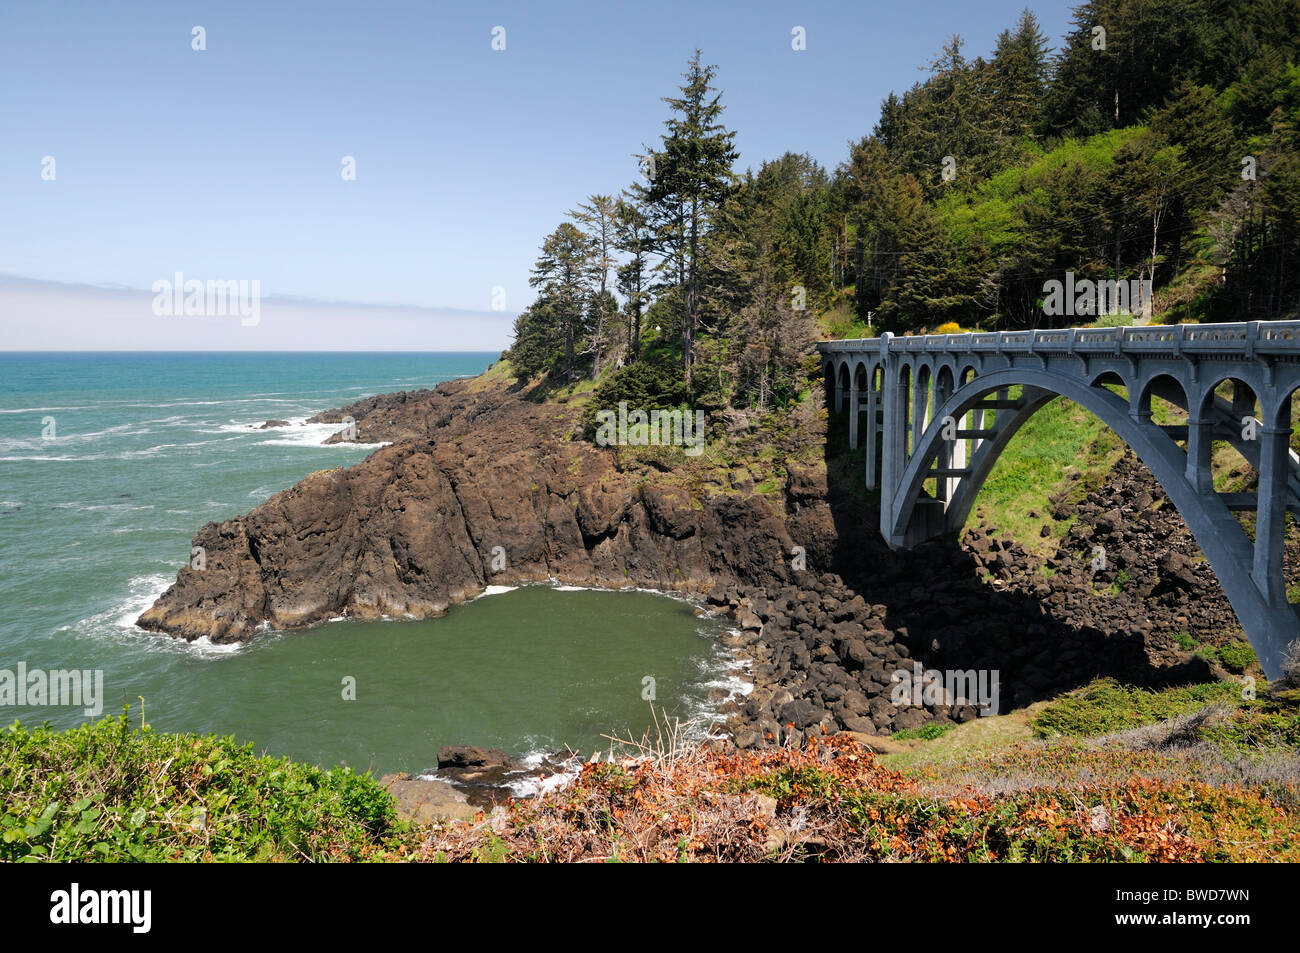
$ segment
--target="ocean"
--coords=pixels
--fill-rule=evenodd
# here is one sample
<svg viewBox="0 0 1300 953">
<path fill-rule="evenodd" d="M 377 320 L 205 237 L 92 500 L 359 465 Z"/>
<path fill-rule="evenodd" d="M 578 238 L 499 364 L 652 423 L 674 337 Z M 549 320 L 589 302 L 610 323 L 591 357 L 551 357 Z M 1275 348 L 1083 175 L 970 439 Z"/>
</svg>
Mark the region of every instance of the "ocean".
<svg viewBox="0 0 1300 953">
<path fill-rule="evenodd" d="M 705 723 L 714 712 L 711 690 L 737 687 L 728 659 L 714 637 L 725 627 L 720 620 L 696 617 L 688 603 L 659 594 L 527 587 L 482 597 L 433 621 L 337 622 L 287 633 L 269 632 L 240 647 L 190 644 L 138 629 L 133 621 L 166 589 L 189 558 L 190 540 L 200 525 L 240 515 L 315 470 L 360 462 L 376 447 L 356 444 L 320 445 L 338 426 L 302 426 L 304 418 L 368 395 L 424 387 L 482 371 L 498 356 L 493 353 L 331 353 L 0 353 L 0 720 L 66 727 L 129 710 L 159 730 L 231 735 L 270 754 L 379 772 L 428 770 L 442 744 L 479 744 L 527 758 L 569 747 L 588 753 L 608 746 L 607 734 L 639 736 L 651 721 L 650 708 Z M 33 696 L 31 674 L 61 670 L 99 673 L 103 688 L 94 715 L 49 691 Z M 22 666 L 30 690 L 4 693 L 6 671 L 12 687 Z M 288 420 L 289 428 L 256 429 L 268 419 Z"/>
</svg>

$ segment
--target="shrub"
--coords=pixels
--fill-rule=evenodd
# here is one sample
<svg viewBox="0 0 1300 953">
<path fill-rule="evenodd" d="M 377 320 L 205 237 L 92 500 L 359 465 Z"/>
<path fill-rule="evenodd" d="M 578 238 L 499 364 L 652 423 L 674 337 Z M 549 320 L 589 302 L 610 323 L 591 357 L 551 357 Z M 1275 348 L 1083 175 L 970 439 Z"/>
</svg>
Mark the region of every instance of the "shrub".
<svg viewBox="0 0 1300 953">
<path fill-rule="evenodd" d="M 626 400 L 629 410 L 638 409 L 648 412 L 654 409 L 671 409 L 683 406 L 688 398 L 682 368 L 676 362 L 660 361 L 642 361 L 624 367 L 608 375 L 594 391 L 593 399 L 586 416 L 584 432 L 588 440 L 594 439 L 597 426 L 596 415 L 599 410 L 617 411 L 619 403 Z"/>
<path fill-rule="evenodd" d="M 1257 659 L 1252 647 L 1248 643 L 1240 641 L 1232 641 L 1218 650 L 1219 659 L 1230 672 L 1239 673 L 1244 672 L 1247 668 L 1256 663 Z"/>
<path fill-rule="evenodd" d="M 1217 682 L 1169 689 L 1157 692 L 1122 685 L 1113 679 L 1106 678 L 1097 680 L 1079 692 L 1051 703 L 1033 721 L 1032 728 L 1039 737 L 1066 736 L 1091 736 L 1137 727 L 1194 711 L 1216 701 L 1237 700 L 1240 686 L 1227 682 Z"/>
<path fill-rule="evenodd" d="M 1290 643 L 1283 656 L 1281 680 L 1286 688 L 1300 688 L 1300 638 Z"/>
<path fill-rule="evenodd" d="M 254 754 L 253 745 L 239 745 L 230 737 L 161 734 L 148 727 L 132 729 L 124 715 L 61 732 L 45 725 L 29 730 L 15 721 L 0 737 L 0 861 L 323 860 L 356 860 L 372 856 L 398 828 L 393 798 L 372 778 L 344 768 L 323 768 Z"/>
<path fill-rule="evenodd" d="M 905 729 L 893 733 L 892 737 L 896 740 L 904 740 L 917 739 L 929 741 L 940 737 L 955 726 L 951 723 L 943 724 L 936 722 L 930 722 L 917 728 Z"/>
<path fill-rule="evenodd" d="M 940 325 L 931 333 L 938 334 L 949 334 L 964 333 L 958 322 L 949 321 Z"/>
</svg>

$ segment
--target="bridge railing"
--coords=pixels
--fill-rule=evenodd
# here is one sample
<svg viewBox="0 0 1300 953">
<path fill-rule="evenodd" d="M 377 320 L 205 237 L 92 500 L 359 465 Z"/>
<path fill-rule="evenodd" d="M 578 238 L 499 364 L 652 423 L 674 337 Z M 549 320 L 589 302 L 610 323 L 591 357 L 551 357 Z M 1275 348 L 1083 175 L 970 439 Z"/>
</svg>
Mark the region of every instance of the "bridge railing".
<svg viewBox="0 0 1300 953">
<path fill-rule="evenodd" d="M 1069 353 L 1091 354 L 1164 353 L 1208 355 L 1234 354 L 1250 358 L 1258 354 L 1300 354 L 1300 321 L 1248 322 L 1198 325 L 1166 325 L 1102 328 L 1043 329 L 837 340 L 820 342 L 817 348 L 823 353 L 838 352 L 881 353 L 886 344 L 890 353 L 940 352 L 957 353 Z"/>
</svg>

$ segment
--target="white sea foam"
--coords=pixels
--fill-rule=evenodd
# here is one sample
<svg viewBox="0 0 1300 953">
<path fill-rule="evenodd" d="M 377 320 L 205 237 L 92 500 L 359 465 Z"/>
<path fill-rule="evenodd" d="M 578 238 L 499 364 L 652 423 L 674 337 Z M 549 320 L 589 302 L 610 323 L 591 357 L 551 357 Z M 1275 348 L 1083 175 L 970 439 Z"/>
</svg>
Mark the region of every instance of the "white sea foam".
<svg viewBox="0 0 1300 953">
<path fill-rule="evenodd" d="M 543 777 L 533 775 L 514 781 L 507 782 L 506 786 L 514 797 L 529 797 L 541 795 L 568 785 L 577 777 L 581 769 L 581 759 L 574 758 L 571 769 Z M 536 765 L 541 765 L 541 755 L 537 755 Z M 526 758 L 525 763 L 530 759 Z"/>
<path fill-rule="evenodd" d="M 0 414 L 32 413 L 50 411 L 74 411 L 81 410 L 98 409 L 98 406 L 93 406 L 80 405 L 76 406 L 54 406 L 4 409 L 0 409 Z"/>
<path fill-rule="evenodd" d="M 474 601 L 478 599 L 493 595 L 498 595 L 513 591 L 519 587 L 515 586 L 491 585 L 485 588 L 483 592 L 469 601 Z"/>
<path fill-rule="evenodd" d="M 51 462 L 90 461 L 104 459 L 104 454 L 73 455 L 66 454 L 62 455 L 34 455 L 4 456 L 0 457 L 0 462 Z"/>
<path fill-rule="evenodd" d="M 91 504 L 72 502 L 51 503 L 51 508 L 70 509 L 80 511 L 125 510 L 129 511 L 138 510 L 151 510 L 155 508 L 153 504 L 113 503 Z"/>
<path fill-rule="evenodd" d="M 128 581 L 126 593 L 111 607 L 68 626 L 61 627 L 58 631 L 75 631 L 78 635 L 99 636 L 121 634 L 123 630 L 143 632 L 135 627 L 135 620 L 166 591 L 174 581 L 174 577 L 160 573 L 134 577 Z"/>
<path fill-rule="evenodd" d="M 243 647 L 243 643 L 238 642 L 228 643 L 214 643 L 205 635 L 190 642 L 174 639 L 167 640 L 176 643 L 201 656 L 227 656 L 240 651 Z"/>
<path fill-rule="evenodd" d="M 387 446 L 389 442 L 342 441 L 336 444 L 325 444 L 326 440 L 343 429 L 342 423 L 306 423 L 308 416 L 286 418 L 289 425 L 262 429 L 262 422 L 234 421 L 216 426 L 216 430 L 206 429 L 199 432 L 208 433 L 233 433 L 264 438 L 258 441 L 260 445 L 322 448 L 327 449 L 353 447 L 376 448 Z"/>
<path fill-rule="evenodd" d="M 140 629 L 134 624 L 140 615 L 162 596 L 175 580 L 175 576 L 158 573 L 132 578 L 127 584 L 127 591 L 119 601 L 109 608 L 70 625 L 61 627 L 57 631 L 70 631 L 81 637 L 129 640 L 133 645 L 142 645 L 161 651 L 178 652 L 201 658 L 213 658 L 227 656 L 240 650 L 242 643 L 214 644 L 205 636 L 191 642 Z"/>
<path fill-rule="evenodd" d="M 546 761 L 553 757 L 548 753 L 540 750 L 528 753 L 517 761 L 523 769 L 515 780 L 506 779 L 503 785 L 513 797 L 521 798 L 537 796 L 564 787 L 573 781 L 580 772 L 583 762 L 581 757 L 574 756 L 563 763 L 560 771 L 542 776 L 538 773 Z M 433 772 L 417 775 L 417 779 L 429 781 L 448 781 L 434 770 Z"/>
</svg>

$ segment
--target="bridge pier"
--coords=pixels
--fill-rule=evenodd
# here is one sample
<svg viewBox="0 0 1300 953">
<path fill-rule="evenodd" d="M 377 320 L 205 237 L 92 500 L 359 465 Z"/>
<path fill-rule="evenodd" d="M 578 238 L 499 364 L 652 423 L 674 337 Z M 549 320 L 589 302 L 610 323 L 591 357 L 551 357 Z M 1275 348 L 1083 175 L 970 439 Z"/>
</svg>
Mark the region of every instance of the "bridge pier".
<svg viewBox="0 0 1300 953">
<path fill-rule="evenodd" d="M 1289 427 L 1260 427 L 1257 431 L 1260 453 L 1252 578 L 1267 602 L 1274 605 L 1285 605 L 1287 601 L 1283 564 L 1289 442 L 1292 431 Z"/>
<path fill-rule="evenodd" d="M 919 369 L 913 368 L 910 381 L 911 401 L 911 413 L 910 438 L 908 450 L 909 455 L 915 447 L 919 445 L 925 430 L 928 399 L 927 389 L 921 385 L 921 374 Z"/>
<path fill-rule="evenodd" d="M 1189 409 L 1187 449 L 1187 463 L 1185 477 L 1188 482 L 1198 494 L 1214 493 L 1211 467 L 1211 462 L 1214 427 L 1213 421 L 1205 419 L 1197 402 L 1189 401 L 1192 405 Z"/>
<path fill-rule="evenodd" d="M 873 369 L 869 375 L 867 397 L 866 447 L 865 458 L 865 485 L 868 490 L 878 489 L 877 466 L 877 458 L 879 423 L 878 418 L 880 401 L 875 385 L 875 373 Z"/>
<path fill-rule="evenodd" d="M 851 382 L 849 390 L 849 406 L 850 410 L 849 425 L 849 446 L 851 450 L 856 450 L 858 446 L 859 414 L 859 393 L 855 375 Z"/>
</svg>

